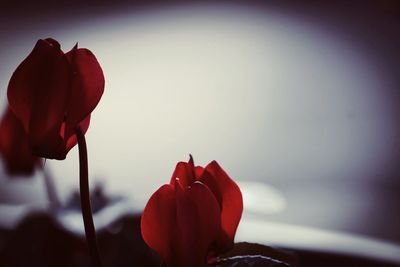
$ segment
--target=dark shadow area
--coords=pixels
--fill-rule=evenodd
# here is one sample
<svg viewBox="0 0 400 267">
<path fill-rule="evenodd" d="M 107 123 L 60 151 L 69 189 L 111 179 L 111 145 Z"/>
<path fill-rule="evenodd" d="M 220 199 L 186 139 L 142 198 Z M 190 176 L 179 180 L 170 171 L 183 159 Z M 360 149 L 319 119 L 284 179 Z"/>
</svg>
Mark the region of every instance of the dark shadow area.
<svg viewBox="0 0 400 267">
<path fill-rule="evenodd" d="M 2 242 L 0 249 L 0 266 L 5 267 L 81 267 L 89 265 L 89 255 L 83 239 L 65 230 L 47 214 L 35 214 L 25 219 L 14 232 L 0 231 Z M 119 218 L 105 230 L 98 233 L 100 249 L 105 267 L 118 266 L 124 267 L 143 266 L 160 266 L 159 258 L 144 243 L 140 234 L 140 216 L 124 216 Z M 299 250 L 294 247 L 289 247 L 279 251 L 275 248 L 265 247 L 255 244 L 243 244 L 231 251 L 230 256 L 245 253 L 250 255 L 261 254 L 266 255 L 272 258 L 288 262 L 293 266 L 308 267 L 327 266 L 356 267 L 360 266 L 369 267 L 393 267 L 399 265 L 386 262 L 351 256 L 316 252 Z"/>
</svg>

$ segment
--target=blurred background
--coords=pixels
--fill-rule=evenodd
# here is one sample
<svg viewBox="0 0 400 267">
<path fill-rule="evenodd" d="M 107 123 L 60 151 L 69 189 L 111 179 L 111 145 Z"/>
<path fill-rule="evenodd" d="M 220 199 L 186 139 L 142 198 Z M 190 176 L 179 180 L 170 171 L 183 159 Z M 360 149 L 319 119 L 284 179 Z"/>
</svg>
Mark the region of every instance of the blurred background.
<svg viewBox="0 0 400 267">
<path fill-rule="evenodd" d="M 177 161 L 187 161 L 190 152 L 199 166 L 216 159 L 243 189 L 245 205 L 244 218 L 350 233 L 400 245 L 400 164 L 400 130 L 399 125 L 400 105 L 400 10 L 397 1 L 343 1 L 336 2 L 316 1 L 223 2 L 225 1 L 151 3 L 122 1 L 86 2 L 71 1 L 28 3 L 18 2 L 1 2 L 0 11 L 0 110 L 5 110 L 7 84 L 14 70 L 31 51 L 37 39 L 51 37 L 59 41 L 64 51 L 69 51 L 76 43 L 93 51 L 103 68 L 106 79 L 106 92 L 92 115 L 91 125 L 87 135 L 91 184 L 102 184 L 107 194 L 126 197 L 131 204 L 132 212 L 140 212 L 155 189 L 168 182 Z M 13 212 L 20 207 L 46 205 L 47 200 L 41 172 L 32 179 L 9 179 L 0 166 L 0 224 L 13 225 L 23 213 Z M 56 189 L 62 202 L 67 201 L 78 186 L 78 153 L 75 147 L 64 161 L 47 160 L 45 167 L 53 176 Z"/>
</svg>

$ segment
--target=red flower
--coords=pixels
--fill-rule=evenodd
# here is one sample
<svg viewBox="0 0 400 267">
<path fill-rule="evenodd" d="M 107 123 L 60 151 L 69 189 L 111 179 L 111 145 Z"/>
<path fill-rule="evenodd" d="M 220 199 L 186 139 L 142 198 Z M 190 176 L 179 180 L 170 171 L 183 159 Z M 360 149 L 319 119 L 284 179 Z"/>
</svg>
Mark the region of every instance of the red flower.
<svg viewBox="0 0 400 267">
<path fill-rule="evenodd" d="M 6 171 L 11 175 L 27 175 L 32 174 L 36 166 L 40 166 L 42 162 L 40 158 L 33 155 L 28 145 L 28 140 L 21 123 L 14 115 L 8 107 L 0 123 L 0 152 Z"/>
<path fill-rule="evenodd" d="M 194 266 L 203 267 L 208 260 L 230 250 L 233 246 L 235 233 L 241 217 L 243 208 L 242 197 L 239 187 L 234 182 L 219 165 L 215 160 L 205 167 L 195 166 L 191 156 L 189 162 L 179 162 L 171 178 L 170 184 L 165 185 L 158 189 L 151 197 L 144 210 L 141 221 L 141 230 L 144 241 L 161 256 L 168 267 L 181 267 Z"/>
<path fill-rule="evenodd" d="M 65 54 L 60 48 L 60 44 L 55 39 L 45 39 L 37 42 L 33 50 L 14 72 L 8 86 L 8 97 L 10 108 L 21 122 L 28 138 L 29 143 L 34 155 L 54 159 L 64 159 L 69 150 L 77 143 L 75 132 L 77 127 L 81 127 L 83 132 L 87 131 L 90 120 L 90 114 L 99 101 L 104 90 L 104 78 L 102 70 L 96 58 L 89 50 L 75 47 Z"/>
</svg>

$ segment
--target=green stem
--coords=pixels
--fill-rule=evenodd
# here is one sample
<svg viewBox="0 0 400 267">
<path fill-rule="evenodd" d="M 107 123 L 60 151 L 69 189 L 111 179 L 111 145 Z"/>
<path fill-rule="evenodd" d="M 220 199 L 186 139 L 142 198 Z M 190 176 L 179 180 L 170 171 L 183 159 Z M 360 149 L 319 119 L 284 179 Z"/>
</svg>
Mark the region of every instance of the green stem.
<svg viewBox="0 0 400 267">
<path fill-rule="evenodd" d="M 76 131 L 77 140 L 78 140 L 79 155 L 80 177 L 80 190 L 81 206 L 86 238 L 89 248 L 92 264 L 93 267 L 102 267 L 97 241 L 95 229 L 93 219 L 90 201 L 89 185 L 88 176 L 88 166 L 87 149 L 86 144 L 85 137 L 80 127 L 78 127 Z"/>
</svg>

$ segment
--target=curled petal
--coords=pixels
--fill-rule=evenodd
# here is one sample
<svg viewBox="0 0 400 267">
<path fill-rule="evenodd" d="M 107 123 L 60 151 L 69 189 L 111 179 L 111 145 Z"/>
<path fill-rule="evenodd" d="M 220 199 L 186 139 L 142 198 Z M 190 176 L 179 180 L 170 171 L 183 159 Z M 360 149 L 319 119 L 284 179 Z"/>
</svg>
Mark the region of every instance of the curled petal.
<svg viewBox="0 0 400 267">
<path fill-rule="evenodd" d="M 221 210 L 221 226 L 222 230 L 218 240 L 218 246 L 216 249 L 219 253 L 227 251 L 232 248 L 236 231 L 242 215 L 243 207 L 243 203 L 241 191 L 237 185 L 219 165 L 216 161 L 211 161 L 205 168 L 199 180 L 209 187 L 214 194 L 219 203 Z"/>
<path fill-rule="evenodd" d="M 142 236 L 147 245 L 157 252 L 163 260 L 169 262 L 173 260 L 173 242 L 175 238 L 176 218 L 176 199 L 174 187 L 168 184 L 161 187 L 152 195 L 144 209 L 141 219 L 141 230 Z"/>
<path fill-rule="evenodd" d="M 170 180 L 170 184 L 174 184 L 177 177 L 178 178 L 179 178 L 180 183 L 185 187 L 189 186 L 193 183 L 194 183 L 196 179 L 195 176 L 195 171 L 193 165 L 189 163 L 183 162 L 178 162 Z"/>
<path fill-rule="evenodd" d="M 198 179 L 202 176 L 204 172 L 204 168 L 201 166 L 196 166 L 194 170 L 196 178 Z"/>
<path fill-rule="evenodd" d="M 143 213 L 141 221 L 141 229 L 143 238 L 146 243 L 160 255 L 168 267 L 184 267 L 188 266 L 199 267 L 203 267 L 207 260 L 208 249 L 217 237 L 220 229 L 220 211 L 218 203 L 212 193 L 205 185 L 198 182 L 194 183 L 191 187 L 183 187 L 177 180 L 173 185 L 169 184 L 163 186 L 153 194 L 146 206 Z"/>
<path fill-rule="evenodd" d="M 77 125 L 87 117 L 88 117 L 97 105 L 104 91 L 105 81 L 103 72 L 99 63 L 93 53 L 89 49 L 78 48 L 75 46 L 72 50 L 65 54 L 71 66 L 72 74 L 72 81 L 67 110 L 68 110 L 66 118 L 66 134 L 67 138 L 73 134 Z"/>
<path fill-rule="evenodd" d="M 183 267 L 188 266 L 199 267 L 203 267 L 207 261 L 209 249 L 217 238 L 220 231 L 220 211 L 218 203 L 210 190 L 203 184 L 199 182 L 195 182 L 192 186 L 185 188 L 178 183 L 175 187 L 177 199 L 177 223 L 176 227 L 177 231 L 175 245 L 176 249 L 177 261 L 167 266 L 178 266 Z"/>
<path fill-rule="evenodd" d="M 29 149 L 27 137 L 25 133 L 21 123 L 14 115 L 10 109 L 7 109 L 0 123 L 0 154 L 4 163 L 5 168 L 7 172 L 11 175 L 29 175 L 33 173 L 36 166 L 41 166 L 41 159 L 33 155 Z"/>
<path fill-rule="evenodd" d="M 11 77 L 8 88 L 8 96 L 10 107 L 16 116 L 21 121 L 28 138 L 29 145 L 34 155 L 52 159 L 64 159 L 69 150 L 77 143 L 75 133 L 78 125 L 86 132 L 90 119 L 90 114 L 99 102 L 104 90 L 104 76 L 101 68 L 95 56 L 88 49 L 78 49 L 77 45 L 67 54 L 63 53 L 58 42 L 53 39 L 49 38 L 44 40 L 39 40 L 30 54 L 18 67 Z"/>
<path fill-rule="evenodd" d="M 51 38 L 46 38 L 45 41 L 50 45 L 56 48 L 57 49 L 61 50 L 61 46 L 55 39 Z"/>
<path fill-rule="evenodd" d="M 11 77 L 8 87 L 8 98 L 10 107 L 16 116 L 21 122 L 28 136 L 30 145 L 35 155 L 48 158 L 57 158 L 61 157 L 57 151 L 62 150 L 63 141 L 59 134 L 59 131 L 64 118 L 66 109 L 68 92 L 70 85 L 70 67 L 67 59 L 55 40 L 39 40 L 33 50 L 24 61 L 20 64 Z"/>
</svg>

